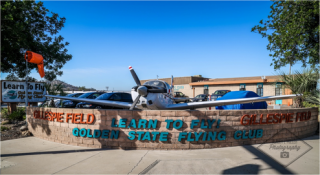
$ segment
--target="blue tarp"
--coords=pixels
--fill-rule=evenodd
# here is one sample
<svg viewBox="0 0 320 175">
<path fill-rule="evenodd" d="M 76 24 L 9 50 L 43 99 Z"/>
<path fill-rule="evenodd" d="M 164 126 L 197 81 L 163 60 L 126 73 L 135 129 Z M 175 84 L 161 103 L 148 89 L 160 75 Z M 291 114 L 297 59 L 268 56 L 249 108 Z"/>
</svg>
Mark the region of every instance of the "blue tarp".
<svg viewBox="0 0 320 175">
<path fill-rule="evenodd" d="M 265 102 L 254 102 L 256 103 L 236 104 L 232 105 L 216 106 L 216 109 L 223 110 L 241 109 L 267 109 L 267 103 Z M 259 97 L 261 97 L 254 92 L 250 91 L 232 91 L 219 98 L 217 98 L 217 102 L 218 100 L 222 100 L 237 99 L 242 98 Z"/>
</svg>

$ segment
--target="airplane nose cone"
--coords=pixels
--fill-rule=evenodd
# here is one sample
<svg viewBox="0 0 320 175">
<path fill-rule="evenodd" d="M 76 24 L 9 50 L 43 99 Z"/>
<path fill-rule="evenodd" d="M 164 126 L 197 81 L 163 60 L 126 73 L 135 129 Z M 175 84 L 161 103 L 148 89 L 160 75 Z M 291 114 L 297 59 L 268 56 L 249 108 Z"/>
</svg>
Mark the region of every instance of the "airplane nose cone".
<svg viewBox="0 0 320 175">
<path fill-rule="evenodd" d="M 143 86 L 139 86 L 141 87 L 138 87 L 137 91 L 139 95 L 144 96 L 144 97 L 147 96 L 148 92 L 147 91 L 147 87 Z"/>
</svg>

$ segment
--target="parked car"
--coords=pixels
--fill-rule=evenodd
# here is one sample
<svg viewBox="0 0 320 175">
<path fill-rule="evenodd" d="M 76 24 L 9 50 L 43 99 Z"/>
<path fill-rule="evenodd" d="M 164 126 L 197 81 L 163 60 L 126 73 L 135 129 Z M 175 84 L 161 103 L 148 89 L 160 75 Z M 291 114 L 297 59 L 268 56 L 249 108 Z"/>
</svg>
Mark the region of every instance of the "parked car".
<svg viewBox="0 0 320 175">
<path fill-rule="evenodd" d="M 60 102 L 60 99 L 53 99 L 54 102 L 53 103 L 54 104 L 51 104 L 52 102 L 51 103 L 52 98 L 46 98 L 46 101 L 42 102 L 38 102 L 38 107 L 47 107 L 51 106 L 52 108 L 52 105 L 55 105 L 59 100 Z M 61 95 L 56 95 L 59 96 Z"/>
<path fill-rule="evenodd" d="M 65 100 L 59 99 L 55 99 L 54 102 L 56 107 L 59 108 L 62 106 L 62 102 Z M 74 93 L 72 94 L 65 95 L 68 97 L 78 97 L 84 93 Z"/>
<path fill-rule="evenodd" d="M 130 102 L 132 103 L 133 101 L 130 93 L 117 92 L 113 92 L 111 93 L 107 93 L 103 94 L 96 98 L 96 100 L 104 100 L 117 101 L 126 102 Z M 107 106 L 94 104 L 85 102 L 82 102 L 77 104 L 76 108 L 87 108 L 94 109 L 92 108 L 99 109 L 121 109 L 123 108 L 119 108 Z"/>
<path fill-rule="evenodd" d="M 211 97 L 211 101 L 215 101 L 216 99 L 221 97 L 225 95 L 227 93 L 231 91 L 229 90 L 217 90 L 213 93 L 212 93 Z"/>
<path fill-rule="evenodd" d="M 95 99 L 99 96 L 105 93 L 103 92 L 87 92 L 89 93 L 85 93 L 77 97 L 80 98 Z M 72 108 L 76 107 L 76 106 L 79 102 L 68 100 L 63 100 L 62 105 L 61 107 L 64 108 Z"/>
<path fill-rule="evenodd" d="M 201 94 L 197 95 L 194 99 L 193 97 L 192 102 L 196 102 L 207 101 L 208 94 Z"/>
<path fill-rule="evenodd" d="M 83 94 L 85 93 L 75 93 L 66 95 L 68 97 L 78 97 Z"/>
<path fill-rule="evenodd" d="M 46 101 L 42 102 L 38 102 L 38 107 L 46 107 L 50 106 L 51 100 L 51 98 L 47 98 Z M 59 107 L 62 105 L 60 104 L 62 100 L 57 98 L 56 99 L 55 97 L 54 102 L 55 107 Z M 72 94 L 65 95 L 68 97 L 78 97 L 84 93 L 74 93 Z M 59 96 L 61 95 L 56 95 Z"/>
<path fill-rule="evenodd" d="M 190 98 L 181 92 L 174 92 L 173 95 L 174 97 L 174 101 L 177 103 L 181 103 L 179 102 L 186 103 L 188 102 L 192 99 Z"/>
<path fill-rule="evenodd" d="M 184 96 L 186 95 L 181 92 L 174 92 L 173 96 L 174 94 L 174 97 L 187 97 L 189 96 Z"/>
<path fill-rule="evenodd" d="M 51 99 L 47 99 L 46 101 L 42 102 L 38 102 L 38 107 L 49 107 L 51 102 Z"/>
</svg>

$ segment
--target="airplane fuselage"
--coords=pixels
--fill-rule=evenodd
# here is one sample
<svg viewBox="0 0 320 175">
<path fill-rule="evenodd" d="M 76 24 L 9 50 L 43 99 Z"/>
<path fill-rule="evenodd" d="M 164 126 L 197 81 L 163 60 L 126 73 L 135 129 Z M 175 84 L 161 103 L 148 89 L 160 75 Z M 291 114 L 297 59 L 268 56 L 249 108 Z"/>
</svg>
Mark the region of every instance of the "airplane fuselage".
<svg viewBox="0 0 320 175">
<path fill-rule="evenodd" d="M 166 89 L 167 93 L 148 93 L 147 96 L 141 96 L 136 106 L 136 108 L 143 109 L 166 109 L 166 108 L 169 104 L 173 104 L 176 102 L 174 102 L 172 90 L 170 85 L 164 81 L 156 80 L 157 81 L 163 83 Z M 134 89 L 131 90 L 132 99 L 136 99 L 139 94 Z"/>
</svg>

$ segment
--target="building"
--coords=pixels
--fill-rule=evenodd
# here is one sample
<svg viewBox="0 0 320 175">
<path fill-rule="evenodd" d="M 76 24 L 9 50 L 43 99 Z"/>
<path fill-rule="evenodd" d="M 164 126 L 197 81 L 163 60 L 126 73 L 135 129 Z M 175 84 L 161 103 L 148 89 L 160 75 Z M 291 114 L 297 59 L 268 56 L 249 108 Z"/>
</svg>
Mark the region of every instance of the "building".
<svg viewBox="0 0 320 175">
<path fill-rule="evenodd" d="M 178 77 L 174 77 L 174 82 L 173 80 L 174 87 L 174 91 L 178 91 L 183 93 L 187 96 L 191 97 L 195 97 L 194 96 L 192 89 L 190 85 L 190 83 L 196 82 L 207 81 L 209 80 L 209 78 L 205 78 L 200 75 L 194 75 L 196 76 Z M 161 78 L 163 79 L 158 79 L 164 81 L 171 85 L 171 78 Z M 148 80 L 141 80 L 141 84 L 143 84 L 147 81 L 156 80 L 154 79 L 150 79 Z"/>
<path fill-rule="evenodd" d="M 240 90 L 248 91 L 252 91 L 256 93 L 261 96 L 274 96 L 291 94 L 291 91 L 288 89 L 284 89 L 283 82 L 279 81 L 277 76 L 262 76 L 248 77 L 226 78 L 220 78 L 212 79 L 204 78 L 200 75 L 201 76 L 182 77 L 178 77 L 174 78 L 174 91 L 179 91 L 190 97 L 194 97 L 199 94 L 212 94 L 217 90 L 221 90 L 242 91 Z M 285 100 L 275 100 L 266 102 L 270 105 L 278 104 L 279 105 L 292 105 L 292 99 L 287 99 Z M 171 85 L 171 78 L 166 78 L 164 79 L 158 79 L 165 81 Z M 143 83 L 150 80 L 141 80 L 142 84 Z"/>
</svg>

